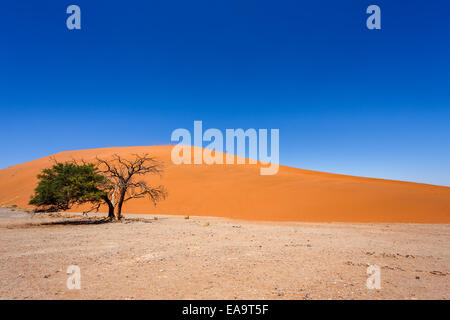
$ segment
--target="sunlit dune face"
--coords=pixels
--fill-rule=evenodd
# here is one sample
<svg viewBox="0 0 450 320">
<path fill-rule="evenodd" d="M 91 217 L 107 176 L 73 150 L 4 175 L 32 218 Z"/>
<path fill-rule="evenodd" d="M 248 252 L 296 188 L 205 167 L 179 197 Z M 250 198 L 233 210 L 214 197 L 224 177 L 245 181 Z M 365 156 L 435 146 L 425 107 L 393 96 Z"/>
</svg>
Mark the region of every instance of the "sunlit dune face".
<svg viewBox="0 0 450 320">
<path fill-rule="evenodd" d="M 95 162 L 97 157 L 106 159 L 116 154 L 128 159 L 137 153 L 146 153 L 165 163 L 165 169 L 162 177 L 150 175 L 144 178 L 151 184 L 163 184 L 167 189 L 169 197 L 155 207 L 148 199 L 133 199 L 124 206 L 124 213 L 145 213 L 228 217 L 238 219 L 269 221 L 342 222 L 403 222 L 426 223 L 450 223 L 450 188 L 423 184 L 348 176 L 317 172 L 281 166 L 276 175 L 259 175 L 259 165 L 243 164 L 206 165 L 208 164 L 174 165 L 171 160 L 171 151 L 174 146 L 152 146 L 150 147 L 124 147 L 62 152 L 53 156 L 58 161 L 69 161 L 75 159 L 82 159 L 88 162 Z M 7 206 L 29 207 L 28 202 L 37 183 L 36 175 L 45 167 L 50 167 L 53 163 L 49 156 L 5 169 L 0 170 L 0 205 Z M 75 208 L 71 211 L 81 211 L 83 208 Z M 106 208 L 102 207 L 100 211 L 105 212 Z"/>
</svg>

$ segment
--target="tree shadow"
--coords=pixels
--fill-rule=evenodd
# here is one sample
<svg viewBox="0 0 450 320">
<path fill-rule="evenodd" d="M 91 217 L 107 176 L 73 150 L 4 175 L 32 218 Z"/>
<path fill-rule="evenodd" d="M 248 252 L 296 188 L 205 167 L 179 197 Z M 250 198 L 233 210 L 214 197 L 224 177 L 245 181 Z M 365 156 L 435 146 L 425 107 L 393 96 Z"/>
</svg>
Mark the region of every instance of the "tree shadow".
<svg viewBox="0 0 450 320">
<path fill-rule="evenodd" d="M 119 224 L 140 223 L 153 223 L 158 221 L 152 219 L 132 218 L 125 218 L 121 220 L 117 221 L 106 218 L 83 218 L 67 219 L 62 218 L 61 220 L 43 221 L 22 222 L 14 223 L 0 224 L 0 228 L 14 229 L 33 228 L 45 227 L 60 226 L 72 226 L 91 225 L 114 224 L 121 223 Z"/>
<path fill-rule="evenodd" d="M 39 226 L 47 226 L 70 225 L 92 225 L 109 224 L 124 223 L 122 224 L 135 223 L 153 223 L 158 220 L 149 219 L 135 218 L 125 218 L 121 220 L 117 221 L 106 218 L 99 219 L 75 219 L 69 220 L 55 221 L 41 222 L 36 225 Z"/>
<path fill-rule="evenodd" d="M 49 226 L 68 225 L 97 225 L 101 224 L 114 223 L 114 221 L 111 221 L 107 219 L 78 219 L 74 220 L 67 220 L 57 221 L 41 222 L 36 225 L 37 226 Z"/>
</svg>

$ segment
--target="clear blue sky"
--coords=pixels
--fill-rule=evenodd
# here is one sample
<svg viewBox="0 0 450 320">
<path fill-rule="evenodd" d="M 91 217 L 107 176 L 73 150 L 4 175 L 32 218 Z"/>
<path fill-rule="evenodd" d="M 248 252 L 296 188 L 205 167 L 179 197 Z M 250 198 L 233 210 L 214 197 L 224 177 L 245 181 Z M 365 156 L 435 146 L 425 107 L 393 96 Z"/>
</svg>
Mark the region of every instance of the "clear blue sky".
<svg viewBox="0 0 450 320">
<path fill-rule="evenodd" d="M 314 0 L 287 0 L 121 1 L 81 0 L 61 1 L 9 0 L 0 3 L 0 151 L 0 169 L 65 150 L 119 146 L 169 144 L 172 130 L 180 127 L 192 129 L 194 120 L 202 120 L 205 128 L 280 128 L 280 163 L 301 168 L 364 176 L 423 182 L 450 186 L 450 5 L 448 1 Z M 66 7 L 71 4 L 80 5 L 82 13 L 82 30 L 71 31 L 66 28 Z M 371 31 L 366 28 L 366 9 L 371 3 L 381 6 L 382 30 Z"/>
</svg>

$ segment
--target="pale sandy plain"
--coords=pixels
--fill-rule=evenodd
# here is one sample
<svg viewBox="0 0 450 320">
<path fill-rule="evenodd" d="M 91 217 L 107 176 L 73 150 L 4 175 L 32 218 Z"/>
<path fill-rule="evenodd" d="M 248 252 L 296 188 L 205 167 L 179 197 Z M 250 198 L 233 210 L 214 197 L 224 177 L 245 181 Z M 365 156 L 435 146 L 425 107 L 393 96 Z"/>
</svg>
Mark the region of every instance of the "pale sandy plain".
<svg viewBox="0 0 450 320">
<path fill-rule="evenodd" d="M 64 221 L 90 221 L 85 218 L 32 218 L 27 214 L 0 209 L 0 299 L 450 299 L 449 267 L 450 263 L 450 226 L 442 224 L 388 224 L 252 222 L 221 218 L 172 216 L 152 215 L 128 215 L 129 219 L 121 223 L 91 224 L 60 224 Z M 375 264 L 381 267 L 381 290 L 369 290 L 366 286 L 368 264 Z M 81 272 L 81 290 L 69 290 L 66 285 L 67 277 L 66 270 L 69 265 L 79 265 Z"/>
<path fill-rule="evenodd" d="M 166 185 L 170 196 L 155 208 L 148 200 L 138 199 L 126 203 L 124 211 L 129 220 L 119 223 L 99 223 L 85 224 L 87 218 L 42 218 L 0 208 L 0 299 L 273 299 L 450 299 L 450 187 L 357 177 L 311 171 L 281 166 L 278 175 L 261 176 L 256 165 L 174 165 L 170 160 L 171 146 L 146 147 L 110 148 L 62 152 L 53 156 L 59 161 L 78 159 L 94 162 L 96 156 L 107 159 L 114 154 L 129 158 L 134 153 L 148 153 L 165 163 L 166 169 L 163 177 L 148 176 L 149 183 Z M 49 156 L 0 170 L 0 206 L 15 206 L 26 209 L 37 182 L 36 175 L 44 168 L 53 165 Z M 82 290 L 68 290 L 66 269 L 69 265 L 79 265 L 82 275 Z M 366 288 L 367 268 L 371 263 L 381 267 L 381 290 L 370 290 Z M 60 224 L 65 219 L 84 219 L 82 223 Z M 84 208 L 73 208 L 74 213 Z"/>
</svg>

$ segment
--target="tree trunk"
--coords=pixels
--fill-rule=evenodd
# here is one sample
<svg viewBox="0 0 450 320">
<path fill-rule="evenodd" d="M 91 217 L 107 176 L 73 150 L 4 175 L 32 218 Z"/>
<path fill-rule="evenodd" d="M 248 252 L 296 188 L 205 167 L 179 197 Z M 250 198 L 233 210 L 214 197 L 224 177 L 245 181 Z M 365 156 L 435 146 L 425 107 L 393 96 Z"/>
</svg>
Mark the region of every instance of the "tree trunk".
<svg viewBox="0 0 450 320">
<path fill-rule="evenodd" d="M 106 203 L 107 203 L 108 207 L 108 219 L 112 220 L 115 219 L 114 208 L 114 206 L 107 196 L 106 196 L 103 198 Z"/>
<path fill-rule="evenodd" d="M 113 220 L 118 220 L 115 218 L 114 207 L 109 207 L 108 218 L 108 219 Z"/>
<path fill-rule="evenodd" d="M 117 209 L 115 215 L 116 220 L 120 220 L 122 218 L 122 214 L 121 214 L 123 203 L 124 203 L 125 193 L 126 190 L 122 190 L 120 193 L 120 197 L 117 205 Z"/>
<path fill-rule="evenodd" d="M 119 208 L 117 208 L 116 212 L 114 214 L 114 219 L 117 221 L 121 220 L 122 216 L 120 210 L 119 212 Z"/>
</svg>

